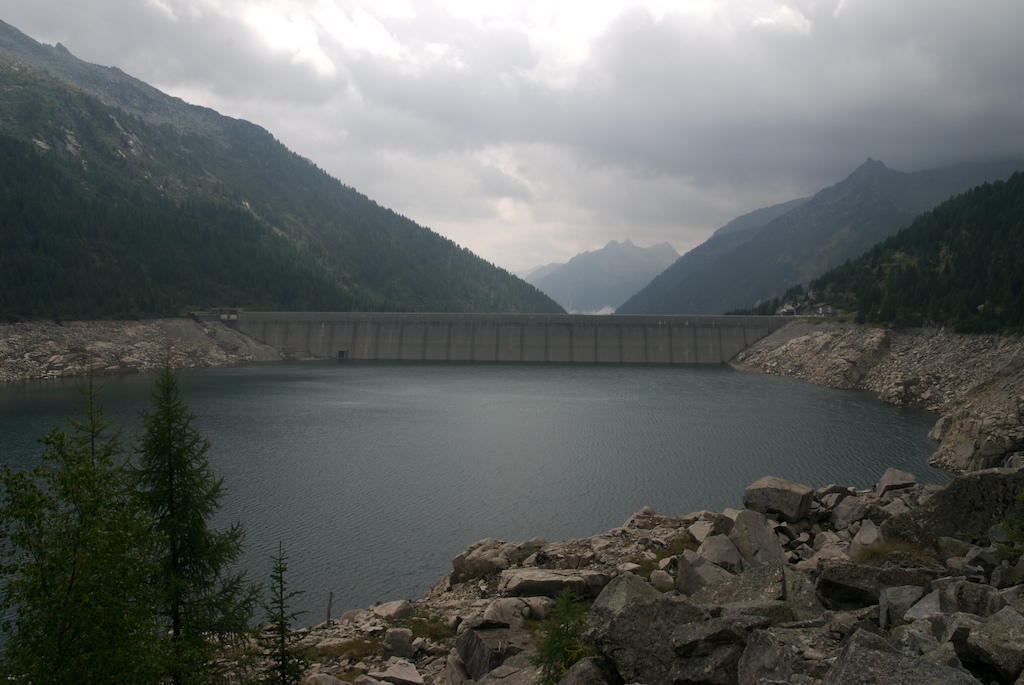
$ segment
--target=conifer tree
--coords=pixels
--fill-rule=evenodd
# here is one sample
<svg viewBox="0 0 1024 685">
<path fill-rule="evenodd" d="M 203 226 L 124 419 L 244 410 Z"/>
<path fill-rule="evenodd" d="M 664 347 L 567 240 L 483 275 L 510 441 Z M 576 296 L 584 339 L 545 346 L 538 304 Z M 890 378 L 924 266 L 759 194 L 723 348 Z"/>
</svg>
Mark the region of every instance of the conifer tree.
<svg viewBox="0 0 1024 685">
<path fill-rule="evenodd" d="M 161 614 L 171 639 L 170 679 L 176 684 L 208 681 L 212 674 L 210 665 L 215 639 L 221 643 L 243 634 L 247 629 L 257 595 L 255 587 L 247 580 L 244 572 L 234 571 L 232 567 L 241 555 L 244 533 L 237 521 L 222 533 L 212 529 L 211 520 L 221 506 L 222 480 L 213 473 L 206 456 L 211 445 L 193 425 L 194 416 L 181 399 L 177 377 L 168 365 L 157 378 L 151 397 L 151 408 L 141 413 L 143 432 L 137 443 L 137 482 L 141 498 L 155 521 L 155 529 L 162 538 L 160 585 L 163 594 Z"/>
<path fill-rule="evenodd" d="M 150 582 L 156 571 L 156 542 L 152 532 L 152 521 L 131 492 L 129 472 L 119 458 L 123 455 L 119 435 L 105 419 L 90 376 L 77 417 L 68 417 L 67 428 L 54 428 L 41 441 L 44 447 L 41 463 L 29 472 L 0 468 L 0 613 L 3 617 L 2 676 L 12 682 L 144 683 L 157 681 L 164 643 L 157 618 L 159 597 Z"/>
<path fill-rule="evenodd" d="M 301 682 L 308 663 L 296 647 L 301 636 L 292 630 L 294 620 L 304 612 L 291 611 L 291 600 L 302 594 L 302 591 L 288 591 L 286 578 L 288 558 L 280 542 L 278 553 L 273 559 L 270 589 L 270 599 L 264 603 L 265 614 L 267 623 L 260 641 L 263 651 L 269 658 L 270 664 L 264 673 L 263 682 L 268 684 L 289 685 Z"/>
</svg>

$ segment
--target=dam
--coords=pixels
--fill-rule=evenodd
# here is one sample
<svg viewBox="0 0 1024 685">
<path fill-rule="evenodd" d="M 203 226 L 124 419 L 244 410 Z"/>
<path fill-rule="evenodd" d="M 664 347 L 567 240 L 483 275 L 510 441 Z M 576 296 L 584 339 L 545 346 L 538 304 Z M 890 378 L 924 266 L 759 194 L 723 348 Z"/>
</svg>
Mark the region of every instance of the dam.
<svg viewBox="0 0 1024 685">
<path fill-rule="evenodd" d="M 788 320 L 777 316 L 639 316 L 540 314 L 396 313 L 334 312 L 252 312 L 239 309 L 220 309 L 191 315 L 198 320 L 219 321 L 245 335 L 296 357 L 388 361 L 510 362 L 555 363 L 678 364 L 723 364 L 754 342 L 782 327 Z"/>
</svg>

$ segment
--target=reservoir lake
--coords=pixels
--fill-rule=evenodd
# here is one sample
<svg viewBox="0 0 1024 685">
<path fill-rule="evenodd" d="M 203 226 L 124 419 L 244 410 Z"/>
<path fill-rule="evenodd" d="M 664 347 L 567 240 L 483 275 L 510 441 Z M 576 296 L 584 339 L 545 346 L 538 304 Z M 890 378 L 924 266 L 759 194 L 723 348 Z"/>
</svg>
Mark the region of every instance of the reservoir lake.
<svg viewBox="0 0 1024 685">
<path fill-rule="evenodd" d="M 938 416 L 886 406 L 869 393 L 821 388 L 800 381 L 740 372 L 725 366 L 672 366 L 380 363 L 326 361 L 267 364 L 180 372 L 182 395 L 203 435 L 213 444 L 207 456 L 226 487 L 217 527 L 239 519 L 248 533 L 244 565 L 255 580 L 266 581 L 280 541 L 289 557 L 287 580 L 291 589 L 304 591 L 294 606 L 307 612 L 297 623 L 311 625 L 325 619 L 329 592 L 334 594 L 333 615 L 381 601 L 416 597 L 451 570 L 451 558 L 482 537 L 522 540 L 538 535 L 553 540 L 594 535 L 621 524 L 646 504 L 667 515 L 742 506 L 743 487 L 768 474 L 819 487 L 833 482 L 867 489 L 891 466 L 913 472 L 920 482 L 946 483 L 951 476 L 926 464 L 936 445 L 926 437 Z M 40 456 L 38 438 L 63 421 L 78 400 L 79 379 L 0 384 L 0 462 L 29 468 Z M 100 377 L 107 418 L 122 428 L 126 446 L 132 446 L 140 409 L 148 404 L 153 374 Z"/>
</svg>

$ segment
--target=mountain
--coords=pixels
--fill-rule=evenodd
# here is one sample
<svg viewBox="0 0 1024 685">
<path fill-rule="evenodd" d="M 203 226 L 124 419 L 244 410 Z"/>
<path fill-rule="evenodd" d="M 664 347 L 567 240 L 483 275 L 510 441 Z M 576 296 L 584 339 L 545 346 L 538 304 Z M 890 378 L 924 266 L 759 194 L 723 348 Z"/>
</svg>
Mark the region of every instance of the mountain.
<svg viewBox="0 0 1024 685">
<path fill-rule="evenodd" d="M 803 283 L 867 249 L 911 223 L 916 216 L 957 193 L 987 181 L 1003 179 L 1024 166 L 1020 159 L 956 165 L 942 169 L 908 173 L 888 169 L 882 162 L 869 159 L 844 180 L 791 207 L 777 206 L 768 210 L 786 209 L 759 228 L 752 218 L 753 228 L 725 231 L 725 226 L 704 244 L 684 256 L 667 271 L 619 308 L 618 314 L 717 314 L 736 309 L 750 307 L 759 301 L 783 295 L 789 287 Z M 771 210 L 761 217 L 771 217 Z"/>
<path fill-rule="evenodd" d="M 857 312 L 858 321 L 915 327 L 927 323 L 954 326 L 958 331 L 971 332 L 1024 327 L 1024 172 L 1017 172 L 1004 182 L 986 183 L 947 201 L 917 218 L 911 225 L 860 256 L 810 282 L 812 289 L 844 310 Z"/>
<path fill-rule="evenodd" d="M 748 241 L 773 220 L 806 202 L 810 198 L 803 198 L 756 210 L 734 219 L 718 230 L 704 243 L 684 254 L 668 268 L 659 274 L 645 287 L 634 295 L 618 309 L 617 313 L 626 314 L 647 313 L 653 304 L 673 298 L 673 292 L 686 287 L 687 280 L 700 273 L 706 267 Z"/>
<path fill-rule="evenodd" d="M 524 279 L 536 286 L 571 313 L 610 313 L 678 258 L 678 254 L 670 244 L 663 243 L 646 248 L 636 247 L 629 239 L 621 243 L 613 240 L 599 250 L 580 253 L 564 264 L 551 264 L 537 268 L 524 275 Z"/>
<path fill-rule="evenodd" d="M 289 150 L 264 129 L 170 97 L 119 70 L 83 63 L 61 46 L 43 46 L 0 21 L 0 259 L 0 319 L 138 317 L 173 315 L 188 307 L 231 305 L 254 309 L 557 312 L 562 309 L 539 290 L 433 232 L 367 198 Z"/>
</svg>

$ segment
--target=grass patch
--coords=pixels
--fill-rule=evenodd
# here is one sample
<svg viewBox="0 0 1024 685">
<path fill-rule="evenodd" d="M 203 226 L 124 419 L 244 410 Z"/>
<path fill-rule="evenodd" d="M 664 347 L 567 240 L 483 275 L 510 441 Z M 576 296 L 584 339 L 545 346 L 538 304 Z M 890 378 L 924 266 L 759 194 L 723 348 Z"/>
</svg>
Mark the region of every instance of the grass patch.
<svg viewBox="0 0 1024 685">
<path fill-rule="evenodd" d="M 383 640 L 379 638 L 355 638 L 344 642 L 332 644 L 327 646 L 311 646 L 303 650 L 303 656 L 311 661 L 325 661 L 345 657 L 358 661 L 371 658 L 379 654 L 381 650 Z"/>
<path fill-rule="evenodd" d="M 414 638 L 422 638 L 437 642 L 443 642 L 456 637 L 456 631 L 451 629 L 438 616 L 429 616 L 422 614 L 418 614 L 398 619 L 393 622 L 396 627 L 401 627 L 411 629 Z"/>
<path fill-rule="evenodd" d="M 695 551 L 698 547 L 697 542 L 688 537 L 681 537 L 675 539 L 668 547 L 655 551 L 656 557 L 653 559 L 639 559 L 635 561 L 641 567 L 637 574 L 646 579 L 649 579 L 652 572 L 658 568 L 661 560 L 671 557 L 680 555 L 687 550 Z"/>
<path fill-rule="evenodd" d="M 934 557 L 923 548 L 910 542 L 899 540 L 888 540 L 861 549 L 854 560 L 858 563 L 862 564 L 879 566 L 888 561 L 895 562 L 910 560 L 922 565 L 929 565 L 935 563 Z"/>
</svg>

